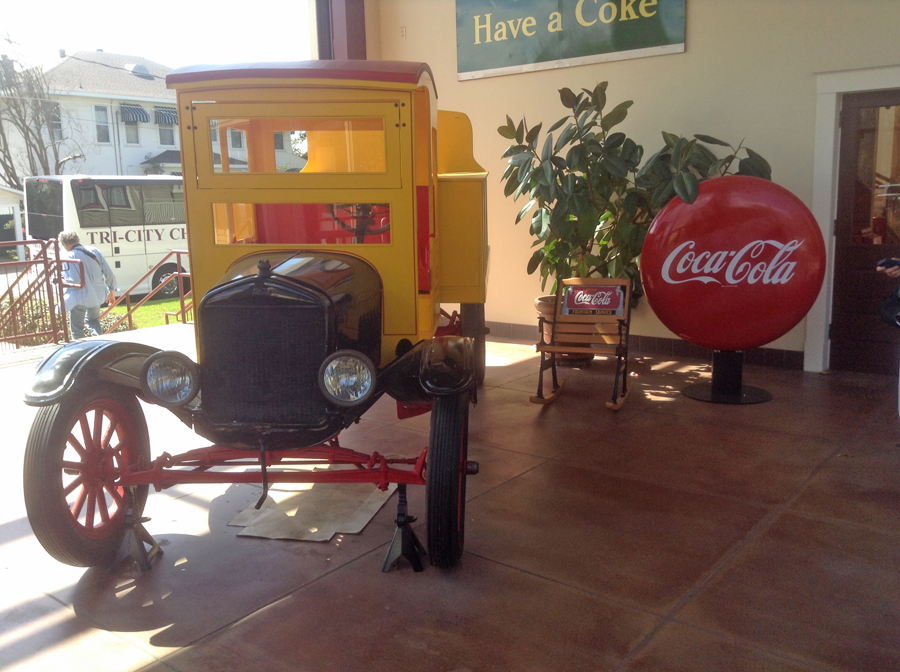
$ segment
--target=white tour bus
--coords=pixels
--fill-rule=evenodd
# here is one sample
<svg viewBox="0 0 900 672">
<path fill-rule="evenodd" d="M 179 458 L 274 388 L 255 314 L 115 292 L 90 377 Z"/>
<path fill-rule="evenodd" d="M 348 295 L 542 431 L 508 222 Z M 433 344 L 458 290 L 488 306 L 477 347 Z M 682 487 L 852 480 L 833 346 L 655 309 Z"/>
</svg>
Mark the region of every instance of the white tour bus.
<svg viewBox="0 0 900 672">
<path fill-rule="evenodd" d="M 112 176 L 64 175 L 25 178 L 26 238 L 47 240 L 55 238 L 63 231 L 75 231 L 82 244 L 99 249 L 115 272 L 119 289 L 125 291 L 139 280 L 171 250 L 186 250 L 186 223 L 182 177 L 177 176 Z M 177 270 L 175 256 L 137 289 L 135 293 L 146 293 L 161 283 L 165 277 Z M 178 293 L 177 283 L 172 281 L 160 292 L 169 295 Z M 184 271 L 189 270 L 186 257 L 182 256 Z"/>
</svg>

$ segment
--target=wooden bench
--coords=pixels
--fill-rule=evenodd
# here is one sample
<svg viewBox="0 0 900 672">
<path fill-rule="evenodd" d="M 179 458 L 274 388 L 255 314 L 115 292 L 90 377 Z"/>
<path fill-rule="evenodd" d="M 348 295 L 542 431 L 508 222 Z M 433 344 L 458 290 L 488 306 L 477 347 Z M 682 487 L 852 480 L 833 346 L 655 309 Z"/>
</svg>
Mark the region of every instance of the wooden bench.
<svg viewBox="0 0 900 672">
<path fill-rule="evenodd" d="M 614 410 L 621 408 L 628 394 L 627 372 L 628 343 L 631 309 L 631 282 L 627 279 L 593 278 L 570 278 L 557 283 L 556 303 L 552 318 L 539 317 L 540 342 L 536 346 L 541 358 L 537 395 L 530 398 L 533 403 L 547 404 L 555 400 L 565 383 L 565 379 L 558 383 L 557 370 L 557 354 L 583 355 L 611 355 L 616 357 L 615 377 L 611 401 L 606 402 L 607 407 Z M 544 372 L 549 368 L 552 372 L 552 392 L 545 397 L 543 393 Z"/>
</svg>

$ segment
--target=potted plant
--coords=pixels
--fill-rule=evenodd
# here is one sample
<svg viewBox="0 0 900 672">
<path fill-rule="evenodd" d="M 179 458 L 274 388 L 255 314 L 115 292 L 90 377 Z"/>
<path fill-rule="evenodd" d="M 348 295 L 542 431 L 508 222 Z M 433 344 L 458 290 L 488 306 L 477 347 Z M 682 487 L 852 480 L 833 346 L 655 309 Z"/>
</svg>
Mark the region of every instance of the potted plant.
<svg viewBox="0 0 900 672">
<path fill-rule="evenodd" d="M 676 195 L 689 204 L 696 199 L 700 181 L 728 174 L 737 161 L 736 174 L 770 179 L 771 169 L 765 159 L 741 143 L 736 147 L 708 135 L 696 135 L 691 140 L 663 131 L 664 146 L 641 166 L 644 150 L 624 133 L 612 130 L 625 119 L 633 101 L 625 101 L 607 110 L 607 82 L 601 82 L 592 90 L 584 89 L 578 94 L 567 88 L 559 89 L 560 101 L 569 112 L 544 132 L 542 122 L 529 128 L 524 118 L 516 123 L 509 117 L 497 132 L 513 142 L 503 154 L 510 162 L 502 177 L 505 196 L 529 198 L 516 217 L 517 224 L 530 213 L 530 231 L 536 248 L 527 265 L 529 275 L 540 269 L 543 290 L 552 276 L 554 293 L 557 279 L 589 276 L 631 278 L 634 301 L 643 294 L 637 262 L 652 219 Z M 720 159 L 706 145 L 729 148 Z"/>
</svg>

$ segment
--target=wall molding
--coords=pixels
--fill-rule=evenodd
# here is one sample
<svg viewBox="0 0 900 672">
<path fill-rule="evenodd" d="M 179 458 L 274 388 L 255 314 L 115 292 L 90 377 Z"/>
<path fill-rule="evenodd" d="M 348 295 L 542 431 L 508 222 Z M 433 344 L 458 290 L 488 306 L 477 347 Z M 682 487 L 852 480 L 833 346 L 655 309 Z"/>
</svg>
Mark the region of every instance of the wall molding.
<svg viewBox="0 0 900 672">
<path fill-rule="evenodd" d="M 711 364 L 713 351 L 690 343 L 682 339 L 632 335 L 629 338 L 629 352 L 633 355 L 650 355 L 677 358 L 685 358 L 704 361 Z M 755 348 L 745 351 L 745 363 L 792 370 L 803 370 L 804 362 L 804 352 L 766 348 Z M 536 343 L 539 336 L 537 326 L 486 321 L 486 325 L 492 337 L 528 343 Z"/>
</svg>

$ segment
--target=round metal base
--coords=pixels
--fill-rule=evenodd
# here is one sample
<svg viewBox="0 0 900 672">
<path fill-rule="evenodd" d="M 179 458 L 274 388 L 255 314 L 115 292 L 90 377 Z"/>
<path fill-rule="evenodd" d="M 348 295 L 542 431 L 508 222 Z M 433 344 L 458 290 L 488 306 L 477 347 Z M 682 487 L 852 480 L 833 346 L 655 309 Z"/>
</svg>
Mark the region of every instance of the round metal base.
<svg viewBox="0 0 900 672">
<path fill-rule="evenodd" d="M 766 402 L 772 399 L 771 393 L 763 389 L 751 386 L 741 385 L 740 394 L 726 394 L 719 391 L 714 392 L 712 383 L 696 383 L 686 386 L 681 393 L 692 399 L 713 403 L 728 404 L 753 404 Z"/>
</svg>

